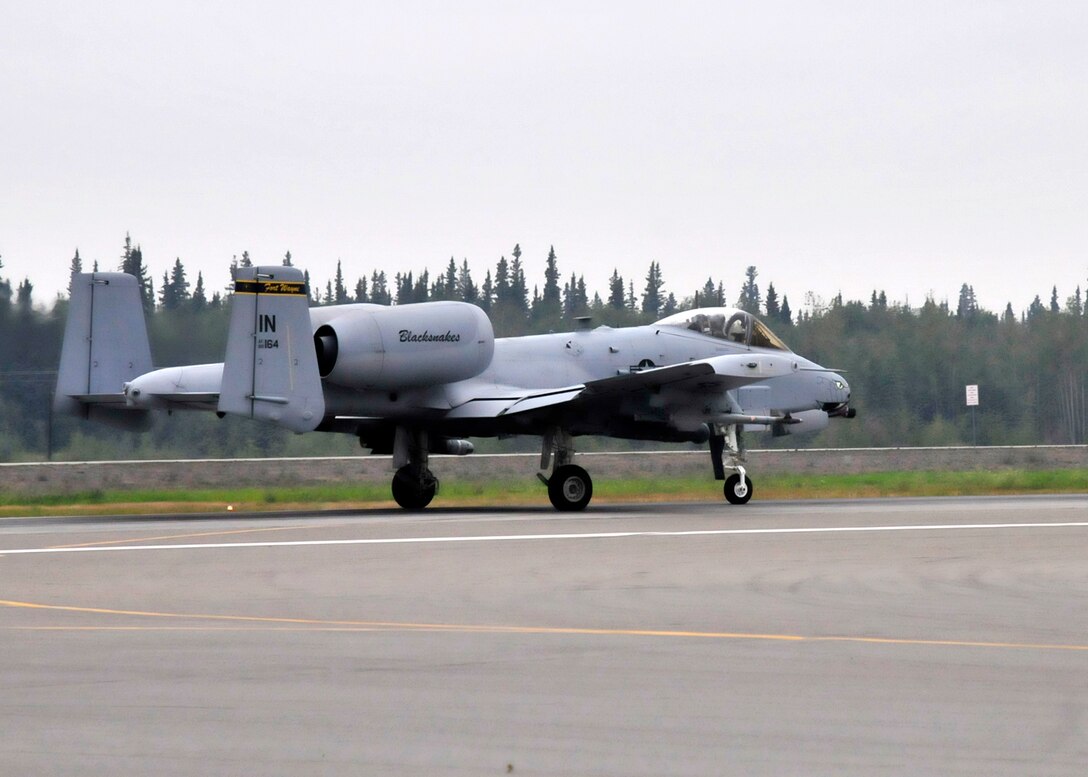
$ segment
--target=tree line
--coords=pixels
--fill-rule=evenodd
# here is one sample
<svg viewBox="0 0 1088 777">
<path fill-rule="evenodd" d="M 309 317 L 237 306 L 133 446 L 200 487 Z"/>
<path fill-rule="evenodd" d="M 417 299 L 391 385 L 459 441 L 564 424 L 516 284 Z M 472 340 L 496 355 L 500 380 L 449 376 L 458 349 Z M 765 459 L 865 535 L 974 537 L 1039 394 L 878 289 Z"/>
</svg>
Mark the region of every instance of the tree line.
<svg viewBox="0 0 1088 777">
<path fill-rule="evenodd" d="M 334 277 L 321 284 L 312 282 L 308 270 L 303 271 L 313 306 L 365 303 L 396 305 L 443 300 L 456 300 L 478 305 L 490 315 L 497 331 L 509 336 L 548 331 L 587 315 L 611 325 L 630 325 L 657 319 L 687 308 L 729 305 L 722 281 L 708 277 L 705 284 L 679 300 L 673 292 L 666 292 L 660 264 L 652 260 L 636 291 L 635 279 L 626 279 L 614 268 L 605 297 L 595 291 L 591 298 L 583 275 L 573 274 L 562 280 L 554 245 L 546 258 L 542 284 L 529 285 L 523 265 L 520 244 L 514 244 L 509 262 L 504 254 L 477 282 L 466 258 L 459 263 L 452 256 L 443 271 L 432 276 L 428 269 L 389 276 L 379 268 L 350 282 L 338 260 Z M 200 272 L 193 283 L 180 258 L 162 276 L 157 288 L 143 257 L 142 248 L 126 235 L 117 269 L 138 277 L 145 312 L 186 310 L 201 311 L 219 309 L 228 301 L 232 285 L 210 292 Z M 792 314 L 787 297 L 780 301 L 772 283 L 768 288 L 765 311 L 755 280 L 757 269 L 750 266 L 735 305 L 756 314 L 765 314 L 777 323 L 792 324 Z M 238 268 L 254 266 L 247 250 L 232 258 L 229 268 L 231 283 Z M 77 249 L 70 265 L 71 272 L 84 272 L 83 262 Z M 284 266 L 295 266 L 289 249 L 280 262 Z M 33 286 L 25 280 L 27 305 Z M 99 271 L 97 261 L 88 270 Z"/>
<path fill-rule="evenodd" d="M 667 289 L 661 264 L 653 260 L 638 282 L 613 270 L 606 290 L 590 292 L 581 274 L 562 275 L 554 247 L 547 256 L 543 278 L 530 285 L 517 244 L 477 281 L 468 262 L 451 259 L 442 272 L 387 273 L 376 269 L 350 283 L 338 261 L 335 277 L 310 286 L 312 305 L 359 303 L 396 304 L 452 299 L 480 305 L 492 319 L 497 337 L 570 329 L 580 317 L 611 326 L 644 325 L 681 309 L 733 305 L 763 317 L 795 351 L 847 374 L 860 415 L 817 436 L 753 437 L 753 444 L 764 446 L 884 446 L 978 444 L 1084 443 L 1088 438 L 1088 313 L 1080 287 L 1062 300 L 1055 285 L 1019 315 L 1009 306 L 997 313 L 980 307 L 970 284 L 962 285 L 955 305 L 929 298 L 919 307 L 889 301 L 884 291 L 874 290 L 868 300 L 849 300 L 839 294 L 826 301 L 809 292 L 797 313 L 771 283 L 761 289 L 757 267 L 746 266 L 733 295 L 727 295 L 724 280 L 712 278 L 680 297 Z M 358 451 L 352 440 L 330 435 L 296 436 L 240 419 L 181 413 L 159 419 L 149 435 L 119 434 L 48 413 L 67 308 L 63 295 L 49 308 L 35 304 L 29 278 L 14 285 L 4 275 L 0 256 L 0 461 L 41 459 L 48 455 L 71 459 L 128 457 L 347 454 Z M 230 285 L 211 289 L 201 272 L 192 281 L 179 257 L 155 284 L 139 244 L 126 237 L 115 267 L 139 278 L 156 366 L 222 361 L 229 313 Z M 965 405 L 964 386 L 978 384 L 982 401 L 973 420 Z M 253 264 L 247 252 L 233 258 L 226 272 Z M 70 269 L 84 270 L 77 250 Z M 280 261 L 292 264 L 289 250 Z"/>
</svg>

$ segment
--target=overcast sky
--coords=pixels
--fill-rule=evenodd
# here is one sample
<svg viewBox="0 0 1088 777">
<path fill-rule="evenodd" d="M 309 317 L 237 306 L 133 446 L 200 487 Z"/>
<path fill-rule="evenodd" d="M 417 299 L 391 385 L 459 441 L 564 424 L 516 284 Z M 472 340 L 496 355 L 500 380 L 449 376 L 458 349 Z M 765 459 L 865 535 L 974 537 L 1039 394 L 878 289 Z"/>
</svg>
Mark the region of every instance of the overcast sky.
<svg viewBox="0 0 1088 777">
<path fill-rule="evenodd" d="M 1088 282 L 1088 2 L 1064 2 L 759 3 L 513 2 L 31 2 L 0 0 L 0 274 L 16 282 L 29 275 L 40 303 L 64 289 L 73 252 L 116 270 L 126 231 L 141 245 L 157 286 L 177 256 L 213 290 L 227 285 L 230 258 L 246 249 L 257 263 L 280 263 L 285 250 L 323 286 L 341 259 L 349 283 L 373 270 L 439 272 L 451 257 L 468 260 L 477 281 L 519 242 L 531 285 L 540 282 L 549 245 L 554 244 L 564 280 L 574 270 L 604 296 L 613 267 L 641 288 L 650 261 L 660 262 L 667 290 L 684 297 L 712 275 L 734 301 L 748 264 L 800 309 L 806 293 L 868 300 L 873 289 L 918 306 L 928 293 L 955 304 L 961 284 L 972 283 L 983 307 L 1022 309 L 1056 284 L 1062 301 Z"/>
</svg>

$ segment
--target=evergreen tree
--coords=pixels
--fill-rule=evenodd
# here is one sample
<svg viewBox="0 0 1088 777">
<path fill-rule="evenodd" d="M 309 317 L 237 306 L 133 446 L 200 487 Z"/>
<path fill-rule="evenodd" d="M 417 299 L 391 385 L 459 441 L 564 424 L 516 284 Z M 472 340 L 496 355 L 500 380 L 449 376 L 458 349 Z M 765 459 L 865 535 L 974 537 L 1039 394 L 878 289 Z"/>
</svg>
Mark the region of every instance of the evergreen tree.
<svg viewBox="0 0 1088 777">
<path fill-rule="evenodd" d="M 292 256 L 290 250 L 286 251 L 286 252 L 282 261 L 282 265 L 288 267 L 293 267 L 292 260 Z"/>
<path fill-rule="evenodd" d="M 724 305 L 724 291 L 721 283 L 716 284 L 709 276 L 702 288 L 695 293 L 695 299 L 696 307 L 720 307 Z"/>
<path fill-rule="evenodd" d="M 576 286 L 574 311 L 575 315 L 583 315 L 588 311 L 589 305 L 588 293 L 584 277 L 584 275 L 579 275 Z"/>
<path fill-rule="evenodd" d="M 82 263 L 79 252 L 78 247 L 77 247 L 70 266 L 70 277 L 78 273 L 82 273 Z M 71 296 L 72 288 L 72 284 L 70 279 L 68 288 L 69 296 Z"/>
<path fill-rule="evenodd" d="M 636 298 L 633 284 L 633 280 L 628 282 L 628 289 L 625 304 L 626 309 L 633 312 L 637 310 L 637 298 Z"/>
<path fill-rule="evenodd" d="M 374 270 L 371 277 L 370 290 L 371 301 L 374 303 L 387 306 L 392 304 L 392 296 L 388 289 L 386 275 L 384 271 Z"/>
<path fill-rule="evenodd" d="M 350 302 L 343 276 L 341 260 L 337 259 L 336 272 L 334 277 L 333 296 L 333 304 L 340 305 Z"/>
<path fill-rule="evenodd" d="M 311 286 L 311 278 L 308 269 L 304 271 L 304 281 L 305 287 L 310 295 L 310 299 L 309 300 L 310 304 L 315 305 L 319 304 L 319 291 Z"/>
<path fill-rule="evenodd" d="M 405 275 L 398 272 L 395 277 L 394 281 L 396 305 L 410 304 L 412 301 L 414 285 L 413 280 L 413 274 L 410 272 Z"/>
<path fill-rule="evenodd" d="M 609 283 L 609 291 L 608 306 L 616 310 L 623 310 L 626 306 L 625 285 L 622 276 L 618 275 L 618 271 L 615 267 Z"/>
<path fill-rule="evenodd" d="M 642 296 L 642 312 L 658 319 L 662 304 L 662 289 L 663 285 L 659 263 L 652 260 L 646 278 L 645 290 Z"/>
<path fill-rule="evenodd" d="M 556 254 L 552 245 L 547 258 L 544 275 L 545 281 L 542 293 L 538 295 L 534 286 L 534 297 L 532 307 L 533 318 L 541 328 L 553 328 L 557 326 L 563 313 L 562 296 L 559 284 L 559 273 Z"/>
<path fill-rule="evenodd" d="M 150 316 L 154 309 L 155 303 L 155 297 L 152 282 L 147 269 L 143 262 L 142 250 L 139 245 L 133 246 L 131 240 L 130 235 L 126 233 L 125 242 L 122 255 L 121 272 L 127 273 L 136 277 L 140 292 L 144 310 L 146 316 Z"/>
<path fill-rule="evenodd" d="M 477 304 L 479 297 L 479 291 L 472 278 L 467 258 L 464 258 L 456 280 L 457 287 L 456 296 L 462 301 L 472 304 Z"/>
<path fill-rule="evenodd" d="M 563 316 L 567 319 L 585 315 L 589 306 L 584 276 L 577 277 L 572 271 L 569 282 L 564 285 Z"/>
<path fill-rule="evenodd" d="M 754 315 L 758 315 L 761 307 L 761 297 L 759 288 L 755 281 L 758 274 L 756 266 L 748 266 L 745 273 L 746 278 L 737 301 L 737 307 Z"/>
<path fill-rule="evenodd" d="M 177 306 L 176 300 L 173 294 L 173 290 L 169 282 L 169 275 L 164 271 L 159 294 L 159 301 L 160 307 L 166 310 L 174 310 Z"/>
<path fill-rule="evenodd" d="M 508 265 L 507 261 L 503 255 L 497 264 L 496 268 L 494 288 L 494 302 L 498 305 L 508 304 L 512 303 L 511 290 Z"/>
<path fill-rule="evenodd" d="M 1057 290 L 1056 285 L 1052 288 L 1052 293 L 1049 310 L 1052 314 L 1056 314 L 1060 313 L 1060 307 L 1058 301 L 1058 294 Z"/>
<path fill-rule="evenodd" d="M 19 313 L 25 316 L 31 314 L 33 308 L 32 299 L 33 285 L 27 277 L 17 286 L 16 301 L 16 307 Z"/>
<path fill-rule="evenodd" d="M 1066 311 L 1072 315 L 1077 317 L 1082 316 L 1084 312 L 1084 308 L 1082 300 L 1082 296 L 1081 287 L 1078 285 L 1075 291 L 1075 294 L 1067 299 L 1066 306 Z"/>
<path fill-rule="evenodd" d="M 779 304 L 776 291 L 772 282 L 768 286 L 764 302 L 767 320 L 773 322 L 778 320 L 781 312 L 780 304 Z"/>
<path fill-rule="evenodd" d="M 545 280 L 541 301 L 544 305 L 553 306 L 558 309 L 561 303 L 560 287 L 558 282 L 559 278 L 559 273 L 557 265 L 557 257 L 553 246 L 551 246 L 546 261 L 546 265 L 544 274 Z"/>
<path fill-rule="evenodd" d="M 191 307 L 195 310 L 199 311 L 204 310 L 207 306 L 207 302 L 202 273 L 198 271 L 198 276 L 191 299 Z"/>
<path fill-rule="evenodd" d="M 965 283 L 961 287 L 957 308 L 956 316 L 961 319 L 968 320 L 975 318 L 978 311 L 978 305 L 973 287 Z"/>
<path fill-rule="evenodd" d="M 358 303 L 365 303 L 370 301 L 369 298 L 367 286 L 367 282 L 365 277 L 360 277 L 357 281 L 355 289 L 354 301 Z"/>
<path fill-rule="evenodd" d="M 485 273 L 485 279 L 482 285 L 478 303 L 485 312 L 490 312 L 494 299 L 494 292 L 490 268 Z"/>
<path fill-rule="evenodd" d="M 441 299 L 454 300 L 460 299 L 461 296 L 458 281 L 458 269 L 454 257 L 451 256 L 444 276 L 441 280 Z"/>
<path fill-rule="evenodd" d="M 667 317 L 672 315 L 678 311 L 678 303 L 674 294 L 670 292 L 666 300 L 662 313 L 662 317 Z"/>
<path fill-rule="evenodd" d="M 429 270 L 424 269 L 420 274 L 412 290 L 412 302 L 419 303 L 428 301 L 430 288 L 429 283 Z"/>
<path fill-rule="evenodd" d="M 778 320 L 786 326 L 792 326 L 793 322 L 792 315 L 788 300 L 788 296 L 784 295 Z"/>
<path fill-rule="evenodd" d="M 172 288 L 172 292 L 177 307 L 188 302 L 191 296 L 189 290 L 190 285 L 187 279 L 185 270 L 179 256 L 175 262 L 170 275 L 169 284 Z"/>
<path fill-rule="evenodd" d="M 512 301 L 519 311 L 526 314 L 529 309 L 529 302 L 526 278 L 520 260 L 520 247 L 515 245 L 514 258 L 510 266 L 510 293 Z"/>
</svg>

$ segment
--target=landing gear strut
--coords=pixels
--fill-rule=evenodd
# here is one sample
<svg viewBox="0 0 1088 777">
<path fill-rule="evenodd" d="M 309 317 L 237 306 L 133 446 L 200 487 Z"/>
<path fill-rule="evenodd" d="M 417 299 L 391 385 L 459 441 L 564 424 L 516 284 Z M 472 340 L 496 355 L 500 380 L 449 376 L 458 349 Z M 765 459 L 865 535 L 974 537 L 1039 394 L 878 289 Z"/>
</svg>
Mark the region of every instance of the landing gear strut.
<svg viewBox="0 0 1088 777">
<path fill-rule="evenodd" d="M 395 433 L 393 462 L 396 469 L 391 485 L 393 498 L 399 506 L 407 510 L 422 510 L 431 502 L 438 488 L 439 481 L 428 468 L 428 446 L 427 433 L 422 430 L 410 430 L 399 426 Z"/>
<path fill-rule="evenodd" d="M 591 500 L 593 488 L 591 478 L 584 468 L 571 463 L 574 453 L 573 438 L 566 430 L 556 429 L 545 435 L 542 442 L 541 469 L 546 469 L 554 462 L 554 468 L 550 477 L 538 476 L 547 486 L 550 501 L 558 511 L 579 511 L 584 509 Z"/>
<path fill-rule="evenodd" d="M 746 473 L 743 463 L 745 456 L 742 433 L 737 424 L 714 425 L 709 443 L 715 479 L 725 481 L 723 490 L 725 499 L 731 504 L 738 505 L 746 504 L 751 498 L 753 493 L 752 482 Z M 733 474 L 726 478 L 725 473 L 729 469 Z"/>
</svg>

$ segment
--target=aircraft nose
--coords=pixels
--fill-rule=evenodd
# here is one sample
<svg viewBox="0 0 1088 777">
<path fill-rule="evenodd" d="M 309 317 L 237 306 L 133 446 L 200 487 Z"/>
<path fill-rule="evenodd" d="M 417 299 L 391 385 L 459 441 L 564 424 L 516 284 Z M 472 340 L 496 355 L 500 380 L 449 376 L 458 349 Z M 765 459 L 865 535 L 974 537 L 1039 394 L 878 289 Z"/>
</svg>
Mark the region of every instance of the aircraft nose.
<svg viewBox="0 0 1088 777">
<path fill-rule="evenodd" d="M 820 401 L 826 404 L 842 403 L 848 400 L 850 396 L 850 388 L 848 383 L 842 376 L 835 373 L 829 373 L 819 381 L 820 393 Z"/>
<path fill-rule="evenodd" d="M 833 373 L 832 378 L 832 384 L 836 393 L 843 398 L 842 401 L 847 401 L 850 397 L 850 387 L 847 381 L 841 376 Z"/>
<path fill-rule="evenodd" d="M 851 418 L 855 416 L 855 411 L 848 406 L 851 396 L 851 390 L 847 381 L 840 374 L 832 373 L 827 376 L 823 385 L 824 393 L 822 399 L 823 409 L 831 416 L 840 416 Z"/>
</svg>

